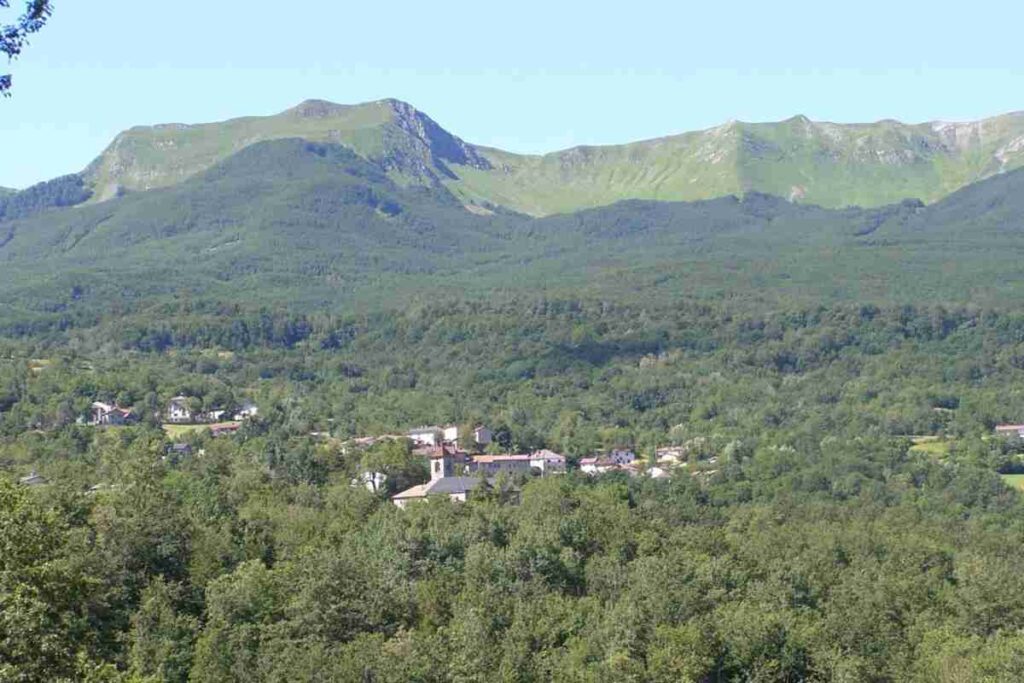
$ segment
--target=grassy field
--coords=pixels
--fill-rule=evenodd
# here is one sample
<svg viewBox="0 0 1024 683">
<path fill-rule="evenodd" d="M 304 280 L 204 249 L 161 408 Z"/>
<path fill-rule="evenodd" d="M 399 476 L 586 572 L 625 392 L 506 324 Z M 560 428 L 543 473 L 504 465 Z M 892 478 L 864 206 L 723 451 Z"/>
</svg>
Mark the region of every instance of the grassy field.
<svg viewBox="0 0 1024 683">
<path fill-rule="evenodd" d="M 169 439 L 178 439 L 190 433 L 208 430 L 208 425 L 193 425 L 171 424 L 163 424 L 162 427 Z"/>
<path fill-rule="evenodd" d="M 952 442 L 946 441 L 934 436 L 919 436 L 913 438 L 913 445 L 910 449 L 911 452 L 932 457 L 944 457 L 948 455 L 952 446 Z"/>
<path fill-rule="evenodd" d="M 1003 480 L 1007 485 L 1020 491 L 1024 492 L 1024 474 L 1006 474 L 1001 476 Z"/>
</svg>

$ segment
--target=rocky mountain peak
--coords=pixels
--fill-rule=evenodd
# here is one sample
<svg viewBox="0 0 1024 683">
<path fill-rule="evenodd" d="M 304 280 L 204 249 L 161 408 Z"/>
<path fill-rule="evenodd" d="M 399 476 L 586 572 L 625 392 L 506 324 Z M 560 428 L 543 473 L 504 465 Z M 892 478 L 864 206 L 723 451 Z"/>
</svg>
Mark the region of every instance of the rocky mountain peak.
<svg viewBox="0 0 1024 683">
<path fill-rule="evenodd" d="M 389 108 L 395 125 L 416 141 L 416 145 L 425 155 L 430 157 L 437 168 L 445 175 L 452 176 L 452 172 L 444 164 L 449 163 L 474 167 L 484 170 L 491 170 L 491 164 L 470 145 L 445 130 L 428 116 L 408 103 L 395 99 L 387 99 L 382 103 Z"/>
</svg>

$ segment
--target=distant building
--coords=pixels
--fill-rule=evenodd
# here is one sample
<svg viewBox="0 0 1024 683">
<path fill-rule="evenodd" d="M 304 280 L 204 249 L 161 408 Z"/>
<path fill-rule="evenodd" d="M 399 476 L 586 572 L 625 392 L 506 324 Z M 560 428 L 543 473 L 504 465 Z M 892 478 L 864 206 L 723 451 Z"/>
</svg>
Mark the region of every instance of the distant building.
<svg viewBox="0 0 1024 683">
<path fill-rule="evenodd" d="M 96 426 L 103 426 L 107 425 L 116 426 L 124 425 L 135 421 L 136 417 L 131 409 L 123 409 L 111 404 L 97 401 L 92 404 L 90 416 L 90 424 Z"/>
<path fill-rule="evenodd" d="M 240 422 L 224 422 L 210 425 L 210 435 L 215 438 L 236 433 L 242 426 Z"/>
<path fill-rule="evenodd" d="M 564 456 L 548 450 L 542 450 L 527 454 L 489 455 L 480 455 L 471 457 L 467 466 L 470 472 L 477 472 L 482 471 L 489 475 L 493 475 L 503 472 L 522 472 L 527 473 L 535 471 L 541 474 L 564 472 L 566 468 L 566 460 Z"/>
<path fill-rule="evenodd" d="M 436 426 L 429 426 L 425 427 L 420 427 L 409 431 L 408 436 L 416 445 L 425 446 L 441 446 L 444 440 L 444 430 Z"/>
<path fill-rule="evenodd" d="M 530 465 L 532 469 L 537 470 L 542 474 L 555 473 L 564 473 L 566 470 L 566 458 L 562 455 L 546 449 L 544 449 L 530 453 Z"/>
<path fill-rule="evenodd" d="M 606 457 L 614 463 L 618 465 L 627 465 L 636 461 L 637 457 L 632 450 L 612 449 Z"/>
<path fill-rule="evenodd" d="M 220 409 L 215 409 L 200 414 L 196 417 L 198 422 L 218 422 L 225 418 L 227 411 Z"/>
<path fill-rule="evenodd" d="M 454 460 L 452 454 L 442 449 L 438 455 L 430 458 L 430 468 L 431 478 L 429 482 L 412 487 L 393 496 L 391 501 L 397 506 L 403 509 L 412 502 L 425 500 L 429 497 L 443 496 L 454 502 L 465 502 L 478 490 L 491 488 L 491 483 L 477 477 L 454 476 Z"/>
<path fill-rule="evenodd" d="M 234 420 L 241 421 L 253 418 L 258 415 L 258 406 L 250 401 L 246 401 L 238 409 L 234 416 Z"/>
<path fill-rule="evenodd" d="M 429 459 L 447 455 L 452 458 L 453 463 L 460 464 L 467 462 L 468 456 L 465 452 L 459 451 L 455 446 L 447 445 L 439 445 L 437 446 L 415 446 L 411 451 L 412 455 Z"/>
<path fill-rule="evenodd" d="M 194 414 L 189 405 L 190 398 L 185 396 L 176 396 L 170 400 L 166 414 L 167 421 L 171 423 L 190 423 L 194 421 Z"/>
<path fill-rule="evenodd" d="M 608 472 L 617 471 L 628 471 L 631 475 L 635 473 L 637 466 L 633 461 L 622 463 L 618 462 L 607 456 L 582 458 L 579 462 L 581 472 L 591 475 L 603 474 Z"/>
<path fill-rule="evenodd" d="M 167 450 L 167 454 L 173 456 L 186 456 L 192 454 L 192 446 L 187 443 L 173 443 L 168 446 Z"/>
<path fill-rule="evenodd" d="M 469 435 L 465 434 L 458 425 L 447 425 L 442 430 L 442 436 L 444 443 L 463 448 L 471 449 L 474 445 L 478 447 L 483 447 L 491 443 L 493 438 L 492 432 L 486 427 L 482 425 L 475 426 Z"/>
<path fill-rule="evenodd" d="M 636 462 L 637 458 L 633 450 L 614 449 L 606 454 L 584 458 L 579 461 L 580 469 L 583 473 L 593 475 L 620 470 L 629 472 L 632 476 L 639 472 L 639 466 Z"/>
<path fill-rule="evenodd" d="M 670 465 L 681 463 L 686 461 L 687 457 L 686 450 L 682 447 L 675 446 L 659 448 L 656 451 L 656 459 L 659 464 Z"/>
<path fill-rule="evenodd" d="M 654 479 L 670 479 L 671 475 L 670 471 L 660 466 L 655 466 L 650 468 L 646 471 L 646 475 Z"/>
<path fill-rule="evenodd" d="M 491 430 L 485 426 L 479 425 L 474 428 L 474 442 L 480 446 L 485 446 L 489 444 L 493 441 L 493 435 Z"/>
<path fill-rule="evenodd" d="M 467 464 L 467 469 L 474 473 L 482 471 L 489 475 L 493 475 L 502 472 L 529 472 L 531 465 L 530 456 L 525 454 L 517 455 L 507 454 L 509 455 L 483 455 L 473 456 Z"/>
<path fill-rule="evenodd" d="M 996 434 L 1003 436 L 1016 436 L 1024 439 L 1024 425 L 1014 424 L 1005 424 L 1003 425 L 996 425 L 995 430 Z"/>
</svg>

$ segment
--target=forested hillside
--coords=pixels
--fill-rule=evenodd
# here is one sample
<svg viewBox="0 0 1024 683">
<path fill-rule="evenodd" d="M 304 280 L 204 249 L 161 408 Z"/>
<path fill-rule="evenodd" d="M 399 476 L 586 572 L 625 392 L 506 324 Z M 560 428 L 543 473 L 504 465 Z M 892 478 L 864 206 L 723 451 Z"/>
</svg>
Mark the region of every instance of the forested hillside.
<svg viewBox="0 0 1024 683">
<path fill-rule="evenodd" d="M 1023 442 L 1011 425 L 1024 423 L 1023 170 L 1003 173 L 928 205 L 914 199 L 876 208 L 827 209 L 755 192 L 695 202 L 632 201 L 540 218 L 478 203 L 471 212 L 444 182 L 414 183 L 340 143 L 284 138 L 249 145 L 180 183 L 94 203 L 87 176 L 70 176 L 0 199 L 0 681 L 640 681 L 1009 681 L 1024 678 Z M 431 424 L 491 428 L 491 454 L 553 450 L 568 457 L 568 474 L 504 473 L 463 504 L 437 498 L 398 509 L 389 496 L 428 479 L 427 456 L 404 438 L 378 438 Z M 626 449 L 640 457 L 634 469 L 587 476 L 581 460 Z M 167 408 L 178 400 L 211 420 L 175 421 Z M 244 404 L 259 410 L 231 421 Z"/>
<path fill-rule="evenodd" d="M 693 203 L 631 202 L 541 219 L 505 212 L 470 213 L 443 187 L 399 186 L 375 166 L 342 146 L 285 140 L 255 144 L 187 183 L 96 204 L 61 208 L 84 191 L 78 176 L 21 193 L 6 201 L 7 218 L 0 220 L 0 288 L 4 302 L 0 323 L 18 326 L 91 324 L 113 307 L 132 314 L 183 296 L 200 305 L 234 304 L 250 310 L 288 306 L 291 311 L 340 313 L 404 307 L 409 300 L 429 301 L 437 297 L 516 300 L 543 295 L 628 303 L 711 297 L 762 306 L 840 302 L 884 304 L 925 302 L 1002 307 L 1020 295 L 1019 256 L 1024 240 L 1018 217 L 1024 174 L 1014 171 L 969 187 L 927 208 L 914 200 L 876 209 L 827 210 L 754 193 Z"/>
<path fill-rule="evenodd" d="M 989 438 L 993 424 L 1024 415 L 1024 317 L 973 309 L 847 306 L 740 315 L 723 305 L 679 304 L 662 309 L 537 299 L 530 305 L 438 304 L 398 315 L 276 318 L 170 308 L 154 321 L 116 319 L 58 342 L 8 340 L 0 350 L 0 466 L 17 477 L 35 470 L 51 483 L 30 489 L 0 482 L 4 611 L 0 623 L 0 673 L 21 680 L 638 680 L 1012 680 L 1021 674 L 1021 512 L 1021 497 L 999 478 L 1022 469 L 1020 441 Z M 498 493 L 457 505 L 441 500 L 398 511 L 386 495 L 424 475 L 420 461 L 401 444 L 352 449 L 348 436 L 394 432 L 431 421 L 487 422 L 512 451 L 547 446 L 577 458 L 601 448 L 632 447 L 648 459 L 656 446 L 678 445 L 687 459 L 670 481 L 570 475 L 507 482 L 522 488 L 518 505 Z M 184 433 L 191 452 L 167 451 L 170 438 L 151 415 L 182 392 L 211 407 L 256 399 L 262 414 L 230 438 Z M 136 407 L 145 418 L 139 426 L 105 429 L 75 424 L 94 399 Z M 348 482 L 365 467 L 386 467 L 394 479 L 377 494 Z"/>
</svg>

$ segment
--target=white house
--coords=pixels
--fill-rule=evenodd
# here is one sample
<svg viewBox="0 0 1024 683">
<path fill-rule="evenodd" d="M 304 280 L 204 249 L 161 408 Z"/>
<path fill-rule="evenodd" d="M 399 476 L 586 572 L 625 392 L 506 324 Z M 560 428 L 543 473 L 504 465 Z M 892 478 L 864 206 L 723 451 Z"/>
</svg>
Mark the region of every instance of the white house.
<svg viewBox="0 0 1024 683">
<path fill-rule="evenodd" d="M 258 406 L 250 401 L 245 401 L 238 409 L 234 416 L 234 420 L 239 421 L 256 417 L 258 414 Z"/>
<path fill-rule="evenodd" d="M 543 448 L 530 454 L 530 468 L 538 470 L 541 474 L 556 473 L 564 473 L 566 470 L 566 458 L 562 455 Z"/>
<path fill-rule="evenodd" d="M 467 446 L 462 440 L 466 435 L 460 433 L 460 429 L 458 425 L 447 425 L 441 429 L 443 442 L 449 444 Z M 478 425 L 472 430 L 472 437 L 473 443 L 479 446 L 485 446 L 492 442 L 493 436 L 491 430 L 484 426 Z"/>
<path fill-rule="evenodd" d="M 183 396 L 176 396 L 170 400 L 166 414 L 167 421 L 173 423 L 191 423 L 195 417 L 189 405 L 189 397 Z"/>
<path fill-rule="evenodd" d="M 420 427 L 409 431 L 408 436 L 416 445 L 425 446 L 437 446 L 441 445 L 444 439 L 444 430 L 436 426 L 428 426 L 426 427 Z"/>
</svg>

